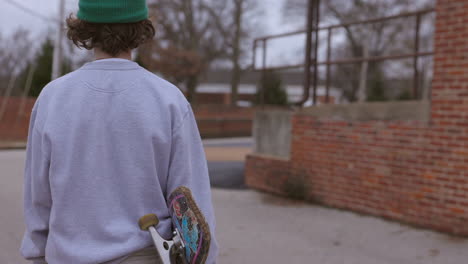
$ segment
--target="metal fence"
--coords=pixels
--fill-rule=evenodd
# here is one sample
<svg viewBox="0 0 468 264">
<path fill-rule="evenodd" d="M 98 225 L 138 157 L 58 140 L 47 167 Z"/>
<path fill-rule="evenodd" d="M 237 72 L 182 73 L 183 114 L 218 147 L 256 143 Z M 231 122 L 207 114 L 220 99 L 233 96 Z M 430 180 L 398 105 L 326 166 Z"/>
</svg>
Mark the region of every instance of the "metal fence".
<svg viewBox="0 0 468 264">
<path fill-rule="evenodd" d="M 254 39 L 253 46 L 253 54 L 252 69 L 255 71 L 280 70 L 304 68 L 304 87 L 302 100 L 293 104 L 301 106 L 310 98 L 310 88 L 312 85 L 312 98 L 315 105 L 317 101 L 318 66 L 326 65 L 326 73 L 325 84 L 326 90 L 325 101 L 329 103 L 331 65 L 359 63 L 367 63 L 373 61 L 397 60 L 409 58 L 413 58 L 414 73 L 413 78 L 413 86 L 412 93 L 413 97 L 417 97 L 420 92 L 418 81 L 419 77 L 418 62 L 418 58 L 433 55 L 433 51 L 420 52 L 420 30 L 422 17 L 436 11 L 432 8 L 413 12 L 408 12 L 396 15 L 327 26 L 319 27 L 319 20 L 320 16 L 319 12 L 320 0 L 309 0 L 307 22 L 307 29 L 274 35 L 269 35 Z M 413 16 L 415 20 L 414 37 L 414 49 L 412 53 L 399 54 L 379 56 L 367 56 L 342 59 L 332 60 L 331 56 L 332 50 L 332 33 L 335 29 L 358 25 L 363 25 L 388 21 L 403 18 L 411 18 Z M 267 67 L 267 44 L 270 40 L 298 35 L 306 33 L 306 50 L 304 63 L 287 65 L 272 67 Z M 328 35 L 327 40 L 327 52 L 325 61 L 318 61 L 319 31 L 326 31 Z M 262 51 L 261 58 L 262 56 L 261 65 L 256 65 L 257 49 L 260 47 Z M 261 102 L 263 105 L 264 99 L 264 92 L 262 88 L 261 95 Z"/>
</svg>

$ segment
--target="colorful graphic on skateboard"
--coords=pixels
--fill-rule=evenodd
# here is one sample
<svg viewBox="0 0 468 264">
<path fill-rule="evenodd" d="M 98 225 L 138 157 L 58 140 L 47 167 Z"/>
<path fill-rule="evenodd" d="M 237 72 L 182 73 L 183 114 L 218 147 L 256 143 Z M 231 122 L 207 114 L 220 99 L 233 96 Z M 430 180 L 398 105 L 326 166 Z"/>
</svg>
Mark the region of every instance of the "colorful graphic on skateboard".
<svg viewBox="0 0 468 264">
<path fill-rule="evenodd" d="M 182 241 L 185 246 L 185 250 L 184 255 L 187 263 L 193 264 L 204 263 L 208 254 L 210 242 L 210 234 L 208 226 L 203 216 L 195 202 L 189 189 L 184 187 L 179 187 L 173 192 L 171 194 L 169 198 L 169 210 L 174 226 L 180 233 Z"/>
<path fill-rule="evenodd" d="M 146 215 L 140 218 L 139 225 L 142 230 L 146 230 L 150 232 L 154 243 L 164 264 L 201 264 L 205 262 L 208 255 L 211 238 L 209 227 L 205 219 L 192 196 L 191 191 L 185 187 L 179 187 L 171 193 L 168 203 L 168 207 L 174 228 L 173 239 L 169 241 L 163 239 L 156 230 L 159 220 L 157 216 L 153 214 Z"/>
</svg>

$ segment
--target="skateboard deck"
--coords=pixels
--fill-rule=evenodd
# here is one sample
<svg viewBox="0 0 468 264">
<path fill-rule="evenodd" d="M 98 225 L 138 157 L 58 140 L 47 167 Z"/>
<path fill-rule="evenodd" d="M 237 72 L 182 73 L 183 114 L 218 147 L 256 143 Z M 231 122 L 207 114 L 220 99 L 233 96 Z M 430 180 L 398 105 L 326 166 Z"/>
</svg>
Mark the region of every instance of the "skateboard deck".
<svg viewBox="0 0 468 264">
<path fill-rule="evenodd" d="M 205 263 L 209 250 L 211 236 L 210 234 L 209 227 L 204 217 L 196 203 L 189 189 L 185 187 L 179 187 L 172 192 L 169 198 L 168 205 L 170 215 L 172 219 L 173 225 L 178 231 L 185 246 L 184 251 L 185 261 L 190 264 L 198 264 Z"/>
</svg>

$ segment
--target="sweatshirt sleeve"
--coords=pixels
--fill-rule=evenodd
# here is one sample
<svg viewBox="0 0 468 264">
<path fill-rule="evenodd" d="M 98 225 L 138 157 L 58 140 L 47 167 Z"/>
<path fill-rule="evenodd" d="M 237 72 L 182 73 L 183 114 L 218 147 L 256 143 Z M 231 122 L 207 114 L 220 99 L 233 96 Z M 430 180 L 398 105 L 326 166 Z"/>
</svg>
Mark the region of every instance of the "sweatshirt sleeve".
<svg viewBox="0 0 468 264">
<path fill-rule="evenodd" d="M 206 158 L 201 139 L 192 108 L 189 104 L 188 107 L 180 124 L 174 128 L 172 142 L 172 147 L 170 160 L 166 199 L 169 199 L 169 196 L 177 187 L 184 186 L 190 189 L 195 200 L 206 220 L 210 228 L 211 238 L 211 243 L 208 257 L 206 263 L 211 264 L 216 263 L 218 252 L 218 245 L 215 236 L 215 219 L 211 196 L 210 183 Z"/>
<path fill-rule="evenodd" d="M 45 251 L 48 235 L 50 211 L 52 204 L 48 174 L 50 165 L 44 138 L 37 128 L 36 116 L 37 111 L 33 109 L 30 120 L 27 144 L 26 157 L 24 173 L 24 217 L 26 228 L 20 251 L 23 257 L 36 263 L 44 263 Z"/>
</svg>

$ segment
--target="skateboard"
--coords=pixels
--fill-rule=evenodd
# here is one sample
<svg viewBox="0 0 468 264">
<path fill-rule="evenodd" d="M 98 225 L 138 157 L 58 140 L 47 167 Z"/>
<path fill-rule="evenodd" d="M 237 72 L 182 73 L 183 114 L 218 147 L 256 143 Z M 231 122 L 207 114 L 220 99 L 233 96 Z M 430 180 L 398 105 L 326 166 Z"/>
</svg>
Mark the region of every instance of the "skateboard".
<svg viewBox="0 0 468 264">
<path fill-rule="evenodd" d="M 149 214 L 140 218 L 139 223 L 140 229 L 149 231 L 163 263 L 166 264 L 201 264 L 205 262 L 208 255 L 211 238 L 209 227 L 203 215 L 197 205 L 189 189 L 185 187 L 179 187 L 173 191 L 169 197 L 168 204 L 169 213 L 172 220 L 173 228 L 173 239 L 168 241 L 163 239 L 156 230 L 159 220 L 155 214 Z"/>
</svg>

